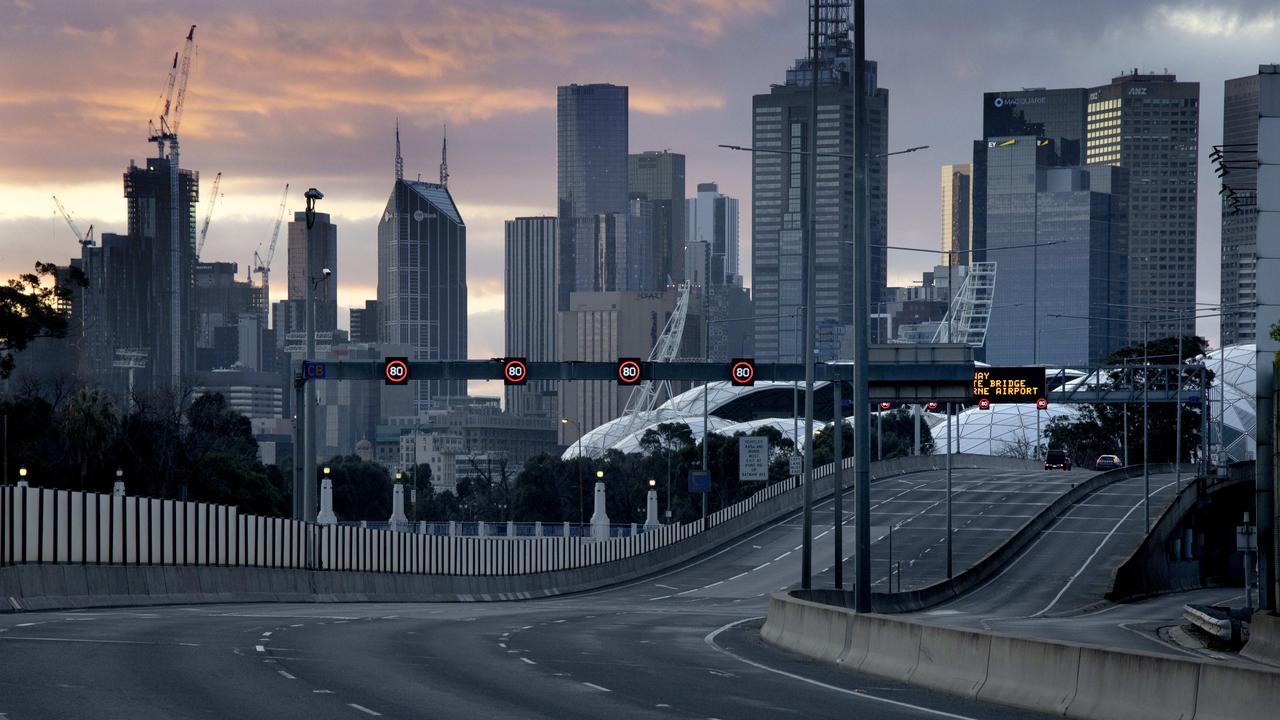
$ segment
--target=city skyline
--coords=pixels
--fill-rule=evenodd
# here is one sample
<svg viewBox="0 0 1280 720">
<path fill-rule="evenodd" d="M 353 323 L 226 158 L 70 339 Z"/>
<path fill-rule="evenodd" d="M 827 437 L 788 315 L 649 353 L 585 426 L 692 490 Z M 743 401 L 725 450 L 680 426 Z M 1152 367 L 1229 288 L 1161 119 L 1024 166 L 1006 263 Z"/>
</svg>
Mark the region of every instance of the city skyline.
<svg viewBox="0 0 1280 720">
<path fill-rule="evenodd" d="M 340 320 L 375 294 L 376 266 L 370 259 L 392 160 L 394 118 L 400 116 L 409 178 L 435 179 L 442 122 L 450 123 L 452 182 L 469 225 L 472 356 L 488 356 L 502 351 L 502 222 L 515 216 L 555 213 L 555 85 L 605 81 L 630 87 L 631 153 L 669 148 L 688 157 L 688 187 L 713 180 L 750 209 L 750 160 L 715 148 L 718 142 L 742 142 L 749 136 L 751 95 L 764 84 L 783 81 L 782 72 L 804 48 L 803 19 L 782 2 L 710 0 L 697 3 L 616 4 L 568 2 L 523 3 L 488 24 L 468 46 L 447 37 L 447 28 L 477 21 L 478 11 L 462 8 L 434 14 L 432 26 L 389 23 L 407 4 L 381 18 L 350 17 L 361 41 L 338 43 L 331 25 L 296 25 L 282 10 L 252 19 L 236 4 L 189 12 L 200 28 L 184 128 L 183 167 L 226 174 L 204 257 L 247 265 L 254 249 L 268 240 L 280 181 L 322 187 L 327 197 L 320 207 L 344 228 L 339 260 L 348 283 L 339 288 Z M 931 151 L 896 163 L 890 177 L 890 243 L 932 248 L 938 245 L 938 171 L 942 164 L 967 161 L 968 141 L 980 134 L 982 92 L 1022 86 L 1083 86 L 1103 83 L 1124 68 L 1173 72 L 1202 84 L 1200 175 L 1209 178 L 1205 149 L 1221 140 L 1222 81 L 1253 72 L 1280 35 L 1276 14 L 1263 3 L 1147 4 L 1111 10 L 1101 38 L 1086 37 L 1083 30 L 1107 5 L 1089 2 L 1033 14 L 1063 34 L 1047 45 L 1018 34 L 1034 17 L 1017 3 L 990 3 L 969 13 L 925 3 L 871 4 L 869 18 L 886 31 L 870 38 L 868 52 L 880 62 L 881 83 L 894 89 L 895 119 L 889 148 L 928 142 Z M 118 174 L 129 158 L 147 157 L 144 122 L 188 19 L 180 10 L 123 25 L 109 2 L 87 7 L 71 24 L 26 2 L 0 4 L 8 53 L 27 59 L 3 75 L 14 99 L 0 109 L 0 120 L 16 131 L 0 143 L 0 271 L 11 277 L 38 259 L 62 263 L 79 252 L 47 196 L 57 193 L 84 226 L 92 222 L 100 233 L 126 231 Z M 1205 182 L 1199 193 L 1198 300 L 1213 303 L 1218 297 L 1219 223 L 1216 198 Z M 913 34 L 933 37 L 939 47 L 930 74 L 893 41 L 909 24 L 892 20 L 912 13 Z M 1002 38 L 1001 53 L 978 56 L 946 32 L 956 23 Z M 902 284 L 938 259 L 924 254 L 890 253 L 890 284 Z M 631 62 L 653 38 L 661 38 L 671 57 L 644 65 Z M 525 55 L 539 58 L 498 84 L 493 74 Z M 308 66 L 307 51 L 327 48 L 325 62 Z M 54 60 L 75 46 L 76 67 Z M 751 56 L 734 53 L 746 36 L 753 39 Z M 309 73 L 324 77 L 327 92 L 308 99 L 319 87 Z M 933 127 L 946 106 L 953 125 Z M 1216 320 L 1198 329 L 1216 340 Z M 288 210 L 301 210 L 300 192 L 292 194 Z M 274 299 L 282 299 L 285 283 L 273 283 Z M 742 254 L 749 254 L 752 238 L 744 232 Z M 1235 34 L 1228 47 L 1219 42 L 1228 29 Z M 515 37 L 525 37 L 526 47 L 511 48 Z M 340 114 L 308 117 L 323 108 Z M 110 58 L 110 73 L 95 69 Z M 472 50 L 484 56 L 463 64 Z"/>
</svg>

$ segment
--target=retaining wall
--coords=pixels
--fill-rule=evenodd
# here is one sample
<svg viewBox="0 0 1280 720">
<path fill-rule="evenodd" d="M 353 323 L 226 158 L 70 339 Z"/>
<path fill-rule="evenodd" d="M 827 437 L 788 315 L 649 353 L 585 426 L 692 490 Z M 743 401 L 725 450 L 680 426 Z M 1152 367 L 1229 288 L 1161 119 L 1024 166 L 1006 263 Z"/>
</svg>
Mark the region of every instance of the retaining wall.
<svg viewBox="0 0 1280 720">
<path fill-rule="evenodd" d="M 1280 673 L 1151 654 L 931 625 L 884 615 L 857 615 L 848 609 L 812 602 L 781 592 L 771 596 L 767 622 L 760 632 L 764 640 L 779 647 L 853 671 L 869 673 L 970 698 L 1086 720 L 1227 720 L 1273 719 L 1280 704 Z"/>
</svg>

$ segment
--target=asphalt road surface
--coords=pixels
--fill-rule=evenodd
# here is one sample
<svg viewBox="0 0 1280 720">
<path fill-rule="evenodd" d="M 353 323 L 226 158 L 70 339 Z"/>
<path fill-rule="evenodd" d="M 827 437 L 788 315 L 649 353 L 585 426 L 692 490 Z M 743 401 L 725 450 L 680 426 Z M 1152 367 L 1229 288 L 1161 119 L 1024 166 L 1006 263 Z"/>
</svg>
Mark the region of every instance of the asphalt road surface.
<svg viewBox="0 0 1280 720">
<path fill-rule="evenodd" d="M 433 604 L 270 604 L 34 613 L 0 617 L 0 718 L 369 718 L 755 718 L 852 716 L 862 718 L 1032 718 L 1037 716 L 842 671 L 765 647 L 757 634 L 770 592 L 793 586 L 799 578 L 798 517 L 762 529 L 684 567 L 618 587 L 567 597 L 519 603 Z M 957 528 L 955 544 L 958 570 L 1006 537 L 1065 474 L 1020 479 L 1001 472 L 956 471 L 954 504 Z M 930 472 L 876 484 L 872 523 L 892 522 L 910 530 L 895 530 L 895 551 L 922 581 L 938 562 L 936 519 L 942 474 Z M 830 502 L 816 508 L 814 570 L 830 567 L 837 555 L 831 541 Z M 852 528 L 846 528 L 845 555 L 851 550 Z M 989 588 L 1012 578 L 1013 569 Z"/>
</svg>

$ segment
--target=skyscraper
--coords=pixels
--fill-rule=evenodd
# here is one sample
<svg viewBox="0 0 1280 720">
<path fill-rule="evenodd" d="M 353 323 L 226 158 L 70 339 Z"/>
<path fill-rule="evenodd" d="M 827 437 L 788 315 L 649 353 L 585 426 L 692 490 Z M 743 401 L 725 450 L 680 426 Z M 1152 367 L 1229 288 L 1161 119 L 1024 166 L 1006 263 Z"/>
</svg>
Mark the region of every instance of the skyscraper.
<svg viewBox="0 0 1280 720">
<path fill-rule="evenodd" d="M 696 197 L 685 200 L 686 237 L 686 260 L 683 276 L 696 286 L 710 286 L 741 283 L 739 263 L 739 203 L 737 199 L 720 194 L 716 183 L 698 183 Z"/>
<path fill-rule="evenodd" d="M 970 227 L 972 166 L 968 164 L 948 164 L 942 166 L 941 175 L 942 200 L 941 205 L 941 246 L 948 254 L 945 259 L 947 264 L 956 266 L 969 264 L 972 238 Z"/>
<path fill-rule="evenodd" d="M 752 155 L 752 262 L 756 357 L 764 362 L 800 361 L 803 342 L 802 324 L 804 239 L 809 220 L 807 189 L 810 145 L 811 83 L 815 74 L 818 80 L 817 152 L 831 155 L 816 157 L 816 323 L 829 329 L 818 342 L 820 356 L 835 357 L 845 328 L 853 324 L 853 249 L 847 240 L 853 236 L 855 206 L 852 157 L 859 152 L 874 156 L 887 152 L 888 91 L 877 87 L 875 62 L 867 62 L 869 148 L 853 147 L 854 94 L 852 47 L 845 8 L 823 33 L 816 74 L 808 58 L 799 59 L 786 74 L 786 83 L 753 98 L 753 147 L 776 151 L 793 150 L 797 153 L 763 152 Z M 887 159 L 878 157 L 869 164 L 871 302 L 878 302 L 886 278 Z"/>
<path fill-rule="evenodd" d="M 581 267 L 584 253 L 590 253 L 592 285 L 578 291 L 597 292 L 621 291 L 632 292 L 659 290 L 655 265 L 654 229 L 655 221 L 653 203 L 640 199 L 629 200 L 625 212 L 595 215 L 593 229 L 593 243 L 590 247 L 580 242 L 578 248 Z"/>
<path fill-rule="evenodd" d="M 134 242 L 149 245 L 151 251 L 150 268 L 150 296 L 146 311 L 151 315 L 147 368 L 138 373 L 137 387 L 175 387 L 175 378 L 187 377 L 194 372 L 195 313 L 193 307 L 196 223 L 195 206 L 198 199 L 198 174 L 189 170 L 178 170 L 178 197 L 173 199 L 170 184 L 170 161 L 166 158 L 149 158 L 144 169 L 131 164 L 123 177 L 128 209 L 128 235 Z M 178 237 L 172 237 L 172 206 L 176 200 L 178 213 Z"/>
<path fill-rule="evenodd" d="M 1114 78 L 1111 83 L 1088 91 L 1086 163 L 1121 166 L 1128 169 L 1129 265 L 1129 343 L 1142 341 L 1145 323 L 1151 338 L 1194 333 L 1196 270 L 1196 218 L 1199 88 L 1198 82 L 1178 82 L 1174 74 L 1140 74 L 1136 71 Z"/>
<path fill-rule="evenodd" d="M 349 317 L 350 321 L 350 342 L 355 343 L 379 343 L 378 332 L 381 326 L 379 319 L 379 306 L 377 300 L 366 300 L 363 308 L 351 308 Z"/>
<path fill-rule="evenodd" d="M 628 198 L 649 201 L 653 208 L 653 229 L 654 289 L 661 289 L 670 284 L 678 284 L 684 279 L 685 225 L 685 155 L 663 150 L 628 155 Z"/>
<path fill-rule="evenodd" d="M 438 184 L 400 179 L 395 183 L 378 227 L 378 283 L 377 298 L 382 329 L 379 336 L 383 343 L 402 344 L 411 347 L 413 360 L 465 359 L 467 354 L 466 226 L 447 187 Z M 414 386 L 415 412 L 420 414 L 432 407 L 466 395 L 465 380 L 410 381 Z"/>
<path fill-rule="evenodd" d="M 287 237 L 288 272 L 288 300 L 305 301 L 307 284 L 311 283 L 313 300 L 315 304 L 315 332 L 330 333 L 337 329 L 337 291 L 339 280 L 337 260 L 337 226 L 331 222 L 329 214 L 317 212 L 309 243 L 305 212 L 295 212 L 294 217 L 288 224 Z M 327 277 L 323 271 L 327 269 L 331 272 Z"/>
<path fill-rule="evenodd" d="M 594 242 L 596 215 L 626 212 L 628 185 L 628 87 L 608 84 L 574 85 L 558 87 L 557 98 L 557 137 L 559 265 L 557 301 L 559 311 L 569 310 L 569 294 L 576 290 L 591 290 L 595 284 L 592 252 L 577 252 L 580 244 L 589 246 Z"/>
<path fill-rule="evenodd" d="M 1224 200 L 1221 215 L 1222 258 L 1221 265 L 1222 340 L 1226 345 L 1256 343 L 1257 253 L 1258 210 L 1256 201 L 1257 179 L 1257 170 L 1249 163 L 1232 163 L 1222 182 L 1247 199 L 1233 209 Z M 1280 73 L 1280 65 L 1259 65 L 1259 73 L 1225 81 L 1223 136 L 1224 149 L 1232 159 L 1248 157 L 1258 140 L 1261 77 Z"/>
<path fill-rule="evenodd" d="M 106 386 L 127 408 L 128 370 L 114 367 L 118 350 L 133 354 L 135 363 L 142 363 L 144 355 L 148 365 L 156 331 L 152 284 L 154 280 L 152 238 L 102 233 L 99 245 L 82 247 L 82 265 L 87 271 L 88 287 L 84 289 L 83 333 L 87 375 L 92 384 Z M 142 365 L 133 369 L 135 383 L 145 387 L 148 370 Z"/>
<path fill-rule="evenodd" d="M 988 139 L 987 249 L 998 264 L 989 329 L 986 336 L 986 360 L 995 365 L 1045 364 L 1055 367 L 1082 366 L 1102 360 L 1121 345 L 1124 337 L 1126 274 L 1123 205 L 1112 193 L 1123 196 L 1125 169 L 1098 166 L 1087 170 L 1077 167 L 1057 167 L 1052 145 L 1035 136 Z"/>
<path fill-rule="evenodd" d="M 556 217 L 523 217 L 505 221 L 505 357 L 523 357 L 531 361 L 556 361 L 557 326 L 556 287 L 558 262 L 556 253 L 557 221 Z M 527 385 L 506 387 L 506 412 L 522 416 L 553 416 L 556 412 L 557 382 L 531 381 Z"/>
</svg>

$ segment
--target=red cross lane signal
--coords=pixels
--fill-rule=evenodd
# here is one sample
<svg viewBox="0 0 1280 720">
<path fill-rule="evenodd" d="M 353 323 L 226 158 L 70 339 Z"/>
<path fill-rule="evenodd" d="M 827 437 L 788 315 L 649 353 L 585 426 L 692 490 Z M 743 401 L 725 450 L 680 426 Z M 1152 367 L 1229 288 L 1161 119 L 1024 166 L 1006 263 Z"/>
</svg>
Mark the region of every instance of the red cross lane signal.
<svg viewBox="0 0 1280 720">
<path fill-rule="evenodd" d="M 503 365 L 503 379 L 505 385 L 524 385 L 527 380 L 528 371 L 525 358 L 505 358 Z"/>
<path fill-rule="evenodd" d="M 753 359 L 745 358 L 736 358 L 731 360 L 730 369 L 730 378 L 732 386 L 753 386 L 755 378 L 755 368 Z"/>
<path fill-rule="evenodd" d="M 616 374 L 618 384 L 627 386 L 639 384 L 642 380 L 642 370 L 639 358 L 619 358 L 617 365 Z"/>
<path fill-rule="evenodd" d="M 385 384 L 392 385 L 405 385 L 409 379 L 409 371 L 407 363 L 407 358 L 401 357 L 386 357 L 384 363 L 384 374 Z"/>
</svg>

